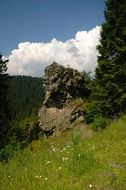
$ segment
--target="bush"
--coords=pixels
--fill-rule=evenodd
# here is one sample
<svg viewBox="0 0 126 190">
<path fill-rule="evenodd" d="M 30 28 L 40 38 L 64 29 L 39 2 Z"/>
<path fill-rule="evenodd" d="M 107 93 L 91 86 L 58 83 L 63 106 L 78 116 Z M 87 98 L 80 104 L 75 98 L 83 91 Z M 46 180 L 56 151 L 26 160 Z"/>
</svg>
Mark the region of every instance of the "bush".
<svg viewBox="0 0 126 190">
<path fill-rule="evenodd" d="M 102 115 L 101 110 L 101 106 L 99 102 L 97 101 L 92 101 L 87 103 L 87 107 L 85 119 L 87 123 L 91 123 L 95 120 L 93 119 L 96 118 Z"/>
<path fill-rule="evenodd" d="M 43 137 L 43 130 L 39 127 L 38 122 L 34 121 L 28 120 L 28 117 L 26 120 L 18 121 L 13 121 L 11 124 L 11 129 L 8 134 L 8 143 L 5 147 L 0 150 L 0 162 L 8 162 L 9 159 L 20 150 L 24 148 L 29 144 L 27 143 L 33 142 L 31 141 L 36 140 Z"/>
<path fill-rule="evenodd" d="M 0 162 L 6 163 L 7 162 L 8 162 L 11 157 L 18 152 L 19 149 L 20 151 L 21 145 L 19 142 L 18 143 L 14 137 L 12 137 L 14 138 L 10 140 L 9 144 L 4 147 L 4 148 L 0 150 Z"/>
<path fill-rule="evenodd" d="M 93 124 L 92 122 L 91 128 L 96 131 L 101 130 L 106 128 L 108 123 L 108 119 L 102 116 L 98 116 L 100 117 L 95 118 Z"/>
</svg>

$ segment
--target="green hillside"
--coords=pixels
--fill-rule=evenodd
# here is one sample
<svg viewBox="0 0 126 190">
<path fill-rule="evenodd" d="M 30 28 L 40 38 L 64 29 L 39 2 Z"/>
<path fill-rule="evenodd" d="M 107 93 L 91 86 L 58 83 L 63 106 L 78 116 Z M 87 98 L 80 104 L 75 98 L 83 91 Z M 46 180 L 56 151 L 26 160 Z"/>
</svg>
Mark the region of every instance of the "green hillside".
<svg viewBox="0 0 126 190">
<path fill-rule="evenodd" d="M 66 132 L 62 136 L 56 137 L 51 137 L 48 139 L 44 139 L 37 141 L 33 141 L 31 145 L 21 153 L 13 158 L 10 162 L 4 165 L 0 165 L 1 174 L 0 178 L 1 190 L 46 190 L 85 190 L 89 189 L 98 190 L 126 190 L 126 139 L 126 117 L 123 117 L 117 121 L 115 121 L 106 129 L 102 132 L 98 132 L 96 133 L 91 131 L 89 126 L 85 127 L 75 127 L 72 131 Z"/>
<path fill-rule="evenodd" d="M 33 77 L 27 76 L 11 76 L 13 77 L 9 77 L 9 84 L 8 93 L 9 107 L 12 117 L 12 119 L 21 119 L 26 117 L 29 115 L 36 109 L 42 105 L 43 97 L 43 89 L 42 78 Z"/>
</svg>

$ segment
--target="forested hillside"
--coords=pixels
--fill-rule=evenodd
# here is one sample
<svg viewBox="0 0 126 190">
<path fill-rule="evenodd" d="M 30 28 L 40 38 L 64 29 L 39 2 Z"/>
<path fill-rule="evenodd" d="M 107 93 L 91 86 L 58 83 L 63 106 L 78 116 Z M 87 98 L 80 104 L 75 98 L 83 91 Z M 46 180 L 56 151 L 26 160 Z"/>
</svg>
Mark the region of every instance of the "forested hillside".
<svg viewBox="0 0 126 190">
<path fill-rule="evenodd" d="M 11 114 L 13 120 L 17 119 L 19 120 L 24 118 L 31 114 L 34 111 L 42 104 L 44 94 L 43 93 L 43 89 L 42 78 L 33 77 L 27 76 L 11 76 L 9 79 L 8 99 L 9 103 L 9 107 Z"/>
</svg>

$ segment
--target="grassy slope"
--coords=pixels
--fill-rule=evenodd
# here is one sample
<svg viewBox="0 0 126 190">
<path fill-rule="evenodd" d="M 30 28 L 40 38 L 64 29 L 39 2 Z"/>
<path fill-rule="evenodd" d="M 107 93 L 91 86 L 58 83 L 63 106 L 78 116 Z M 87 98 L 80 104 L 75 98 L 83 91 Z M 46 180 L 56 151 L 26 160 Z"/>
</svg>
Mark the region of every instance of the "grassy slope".
<svg viewBox="0 0 126 190">
<path fill-rule="evenodd" d="M 99 190 L 126 190 L 126 117 L 124 117 L 118 121 L 111 124 L 107 129 L 102 132 L 97 133 L 93 133 L 87 129 L 85 131 L 81 130 L 74 130 L 56 138 L 51 138 L 48 140 L 43 140 L 32 143 L 31 147 L 32 151 L 28 147 L 21 155 L 21 153 L 12 159 L 9 163 L 4 165 L 0 165 L 1 174 L 0 178 L 1 190 L 86 190 L 90 189 Z"/>
</svg>

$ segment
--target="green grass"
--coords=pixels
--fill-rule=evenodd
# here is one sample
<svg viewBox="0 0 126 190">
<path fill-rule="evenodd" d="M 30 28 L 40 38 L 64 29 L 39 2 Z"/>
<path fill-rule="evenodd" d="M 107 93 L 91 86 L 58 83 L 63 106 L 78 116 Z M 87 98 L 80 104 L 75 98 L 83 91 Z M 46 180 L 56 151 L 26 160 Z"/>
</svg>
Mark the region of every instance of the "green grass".
<svg viewBox="0 0 126 190">
<path fill-rule="evenodd" d="M 66 132 L 58 137 L 52 137 L 48 139 L 44 139 L 39 141 L 34 141 L 31 146 L 26 149 L 10 160 L 9 163 L 0 165 L 0 178 L 1 190 L 86 190 L 90 189 L 97 190 L 126 190 L 126 116 L 117 121 L 113 122 L 109 127 L 102 132 L 92 132 L 88 127 L 84 129 L 78 126 L 73 130 Z"/>
</svg>

